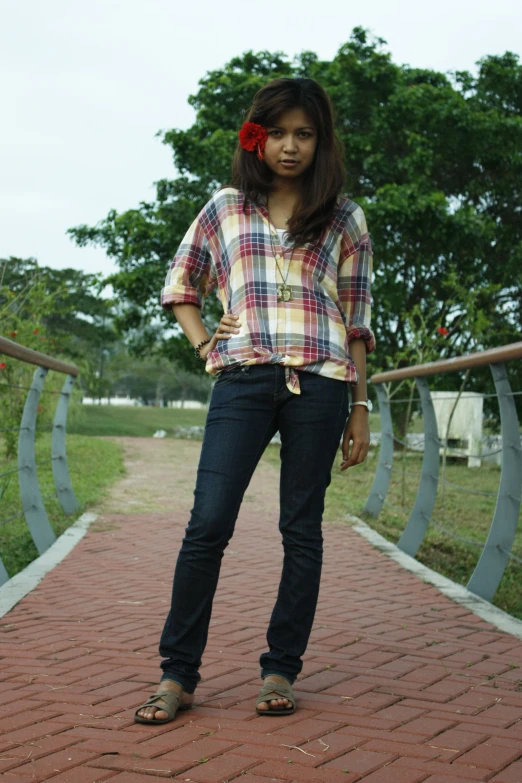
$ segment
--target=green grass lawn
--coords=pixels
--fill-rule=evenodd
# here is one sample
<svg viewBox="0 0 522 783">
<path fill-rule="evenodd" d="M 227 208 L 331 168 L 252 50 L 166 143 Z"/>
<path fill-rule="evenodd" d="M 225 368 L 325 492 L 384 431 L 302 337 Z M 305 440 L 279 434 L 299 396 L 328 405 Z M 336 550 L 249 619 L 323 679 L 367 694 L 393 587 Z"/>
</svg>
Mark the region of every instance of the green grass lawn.
<svg viewBox="0 0 522 783">
<path fill-rule="evenodd" d="M 74 516 L 65 516 L 57 500 L 51 498 L 44 501 L 48 517 L 57 536 L 73 523 L 83 511 L 101 500 L 111 485 L 125 473 L 123 461 L 123 450 L 119 444 L 109 441 L 77 435 L 67 435 L 67 455 L 72 485 L 80 505 L 79 511 Z M 0 553 L 5 566 L 10 576 L 16 574 L 36 558 L 38 554 L 23 516 L 2 525 L 2 521 L 16 515 L 21 509 L 17 473 L 0 480 L 3 491 L 0 501 Z M 38 465 L 38 476 L 43 499 L 55 492 L 51 464 Z M 51 455 L 51 433 L 45 433 L 37 440 L 36 449 L 37 462 L 49 460 Z M 16 460 L 8 462 L 3 458 L 0 462 L 0 473 L 16 467 Z"/>
<path fill-rule="evenodd" d="M 347 513 L 361 517 L 385 538 L 396 543 L 401 535 L 416 496 L 419 478 L 406 475 L 402 483 L 402 453 L 396 453 L 394 460 L 394 469 L 387 500 L 400 510 L 396 511 L 385 506 L 378 519 L 363 517 L 362 510 L 371 488 L 376 468 L 378 451 L 374 450 L 363 465 L 340 472 L 341 451 L 338 453 L 325 501 L 325 520 L 343 524 Z M 488 533 L 497 498 L 473 495 L 446 484 L 444 500 L 440 483 L 433 519 L 455 534 L 476 541 L 484 541 Z M 456 540 L 431 524 L 416 559 L 464 586 L 469 580 L 482 549 Z M 469 469 L 464 462 L 449 461 L 445 477 L 453 483 L 484 492 L 497 492 L 501 469 L 485 462 L 480 469 Z M 493 603 L 512 615 L 522 619 L 522 566 L 510 560 L 494 599 Z M 420 455 L 408 454 L 403 464 L 408 473 L 420 472 L 422 459 Z M 279 466 L 279 447 L 269 446 L 263 458 L 273 464 Z M 513 547 L 514 553 L 522 557 L 522 525 L 519 526 Z"/>
<path fill-rule="evenodd" d="M 155 431 L 163 429 L 172 434 L 175 427 L 204 425 L 207 409 L 186 409 L 132 406 L 79 405 L 75 407 L 68 425 L 68 432 L 81 435 L 98 435 L 152 437 Z"/>
</svg>

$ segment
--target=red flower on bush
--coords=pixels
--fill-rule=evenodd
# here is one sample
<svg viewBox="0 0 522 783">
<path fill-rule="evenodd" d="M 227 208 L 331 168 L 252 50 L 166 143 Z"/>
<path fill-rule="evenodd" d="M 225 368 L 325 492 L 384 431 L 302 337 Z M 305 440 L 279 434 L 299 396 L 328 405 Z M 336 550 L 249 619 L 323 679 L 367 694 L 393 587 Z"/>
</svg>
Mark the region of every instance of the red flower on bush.
<svg viewBox="0 0 522 783">
<path fill-rule="evenodd" d="M 439 327 L 437 330 L 438 333 L 443 336 L 447 336 L 449 334 L 449 330 L 447 328 L 443 327 Z"/>
<path fill-rule="evenodd" d="M 10 333 L 10 337 L 15 338 L 16 338 L 17 334 L 17 331 L 13 331 L 11 332 Z"/>
<path fill-rule="evenodd" d="M 7 365 L 5 364 L 7 363 L 4 362 L 0 363 L 0 370 L 1 370 L 5 369 Z"/>
<path fill-rule="evenodd" d="M 40 339 L 41 341 L 45 341 L 46 338 L 45 337 L 41 337 Z"/>
<path fill-rule="evenodd" d="M 38 413 L 42 412 L 43 409 L 42 405 L 38 405 L 37 411 Z"/>
<path fill-rule="evenodd" d="M 39 333 L 39 329 L 37 328 L 33 330 L 33 334 L 36 335 Z"/>
<path fill-rule="evenodd" d="M 248 151 L 255 151 L 257 147 L 257 156 L 260 161 L 264 159 L 263 151 L 265 147 L 268 136 L 266 129 L 262 126 L 256 123 L 249 122 L 245 122 L 238 134 L 242 148 Z"/>
</svg>

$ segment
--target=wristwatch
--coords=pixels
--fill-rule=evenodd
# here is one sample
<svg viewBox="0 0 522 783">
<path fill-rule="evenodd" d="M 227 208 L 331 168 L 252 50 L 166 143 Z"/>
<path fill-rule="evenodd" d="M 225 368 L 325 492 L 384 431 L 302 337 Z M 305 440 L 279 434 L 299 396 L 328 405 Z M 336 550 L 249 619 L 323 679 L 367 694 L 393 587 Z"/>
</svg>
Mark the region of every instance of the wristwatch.
<svg viewBox="0 0 522 783">
<path fill-rule="evenodd" d="M 352 402 L 350 406 L 350 410 L 355 406 L 359 405 L 361 406 L 365 406 L 370 413 L 373 409 L 373 406 L 371 400 L 367 399 L 369 400 L 364 400 Z"/>
</svg>

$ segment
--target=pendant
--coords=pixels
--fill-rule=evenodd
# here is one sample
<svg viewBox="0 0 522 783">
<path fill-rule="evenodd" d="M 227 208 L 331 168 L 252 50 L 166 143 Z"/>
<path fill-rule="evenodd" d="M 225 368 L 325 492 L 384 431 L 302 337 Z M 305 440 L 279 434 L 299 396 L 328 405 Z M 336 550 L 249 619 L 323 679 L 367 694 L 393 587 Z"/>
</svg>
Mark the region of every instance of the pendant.
<svg viewBox="0 0 522 783">
<path fill-rule="evenodd" d="M 277 300 L 285 302 L 291 301 L 293 299 L 291 286 L 284 284 L 277 284 Z"/>
</svg>

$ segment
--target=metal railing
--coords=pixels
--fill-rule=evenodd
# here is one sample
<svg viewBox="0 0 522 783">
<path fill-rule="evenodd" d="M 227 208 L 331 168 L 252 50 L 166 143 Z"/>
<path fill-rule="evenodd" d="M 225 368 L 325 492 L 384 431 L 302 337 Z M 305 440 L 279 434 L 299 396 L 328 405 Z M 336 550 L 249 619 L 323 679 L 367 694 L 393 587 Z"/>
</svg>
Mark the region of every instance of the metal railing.
<svg viewBox="0 0 522 783">
<path fill-rule="evenodd" d="M 366 514 L 377 518 L 385 504 L 398 511 L 386 498 L 389 490 L 396 442 L 406 447 L 407 443 L 394 436 L 391 408 L 391 403 L 405 403 L 402 399 L 392 400 L 389 383 L 414 379 L 418 391 L 424 425 L 424 445 L 422 465 L 416 499 L 397 546 L 412 557 L 417 554 L 430 524 L 434 524 L 442 533 L 483 549 L 467 586 L 470 591 L 488 600 L 493 598 L 509 561 L 522 562 L 511 550 L 516 533 L 520 513 L 522 482 L 522 445 L 519 422 L 514 398 L 522 392 L 511 390 L 505 363 L 522 359 L 522 341 L 504 347 L 425 364 L 389 371 L 372 376 L 379 404 L 381 424 L 381 440 L 377 469 L 372 488 L 364 508 Z M 451 457 L 452 450 L 439 436 L 434 406 L 427 380 L 428 376 L 487 366 L 491 369 L 494 385 L 499 407 L 501 434 L 501 471 L 495 509 L 486 541 L 480 542 L 461 537 L 432 518 L 439 482 L 440 448 L 447 449 Z M 460 486 L 444 478 L 444 482 L 465 492 L 488 496 L 492 493 Z M 484 453 L 475 456 L 479 458 L 488 456 Z"/>
<path fill-rule="evenodd" d="M 78 368 L 4 338 L 0 338 L 0 354 L 37 366 L 30 386 L 22 386 L 0 381 L 0 386 L 28 390 L 19 427 L 0 428 L 0 432 L 19 430 L 18 447 L 18 467 L 0 474 L 0 478 L 18 473 L 22 511 L 6 519 L 0 519 L 0 526 L 15 519 L 24 516 L 38 553 L 42 555 L 56 539 L 43 502 L 51 497 L 57 498 L 65 514 L 72 515 L 78 510 L 79 506 L 71 484 L 66 454 L 66 424 L 69 401 L 75 380 L 79 372 Z M 52 453 L 50 459 L 37 462 L 35 449 L 39 401 L 42 393 L 57 394 L 58 400 L 52 426 Z M 51 463 L 56 493 L 52 496 L 42 497 L 36 466 Z M 67 375 L 61 392 L 43 389 L 49 369 Z M 9 576 L 0 556 L 0 585 L 8 581 Z"/>
</svg>

